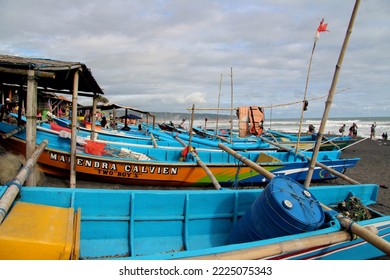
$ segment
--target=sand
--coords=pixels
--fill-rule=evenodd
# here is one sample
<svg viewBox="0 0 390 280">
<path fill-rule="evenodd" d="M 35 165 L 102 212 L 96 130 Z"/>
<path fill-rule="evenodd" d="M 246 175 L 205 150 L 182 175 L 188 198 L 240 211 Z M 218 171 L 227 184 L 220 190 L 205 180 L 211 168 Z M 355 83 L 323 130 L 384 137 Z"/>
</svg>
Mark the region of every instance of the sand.
<svg viewBox="0 0 390 280">
<path fill-rule="evenodd" d="M 372 207 L 385 215 L 390 215 L 390 141 L 374 140 L 367 139 L 343 150 L 343 157 L 349 158 L 354 157 L 360 158 L 360 160 L 354 168 L 348 169 L 345 175 L 361 183 L 371 183 L 380 185 L 377 204 Z M 343 179 L 337 179 L 331 182 L 333 183 L 348 184 Z"/>
</svg>

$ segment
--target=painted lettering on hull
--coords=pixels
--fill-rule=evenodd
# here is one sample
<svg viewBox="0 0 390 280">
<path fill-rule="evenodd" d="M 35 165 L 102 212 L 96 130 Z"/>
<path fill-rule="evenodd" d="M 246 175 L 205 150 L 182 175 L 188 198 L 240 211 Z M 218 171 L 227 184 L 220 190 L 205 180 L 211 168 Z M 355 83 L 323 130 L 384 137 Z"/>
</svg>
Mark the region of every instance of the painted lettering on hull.
<svg viewBox="0 0 390 280">
<path fill-rule="evenodd" d="M 112 176 L 123 177 L 127 178 L 134 177 L 136 178 L 144 174 L 175 175 L 179 174 L 178 173 L 178 167 L 174 167 L 154 165 L 148 166 L 149 165 L 126 164 L 107 161 L 83 158 L 76 158 L 76 165 L 89 168 L 95 171 L 98 175 Z M 64 163 L 70 163 L 70 156 L 56 153 L 50 151 L 50 160 L 56 161 Z"/>
</svg>

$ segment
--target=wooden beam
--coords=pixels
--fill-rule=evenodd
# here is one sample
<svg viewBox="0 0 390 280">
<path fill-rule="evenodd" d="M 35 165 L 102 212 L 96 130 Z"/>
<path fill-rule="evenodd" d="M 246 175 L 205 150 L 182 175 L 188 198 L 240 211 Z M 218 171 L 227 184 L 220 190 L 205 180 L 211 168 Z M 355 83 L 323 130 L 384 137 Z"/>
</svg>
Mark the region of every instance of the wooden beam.
<svg viewBox="0 0 390 280">
<path fill-rule="evenodd" d="M 2 67 L 0 67 L 0 72 L 19 75 L 28 75 L 29 71 L 33 71 L 31 70 L 21 69 L 17 69 Z M 35 71 L 35 76 L 37 77 L 46 78 L 50 78 L 54 79 L 55 77 L 55 73 L 51 72 L 36 70 Z"/>
</svg>

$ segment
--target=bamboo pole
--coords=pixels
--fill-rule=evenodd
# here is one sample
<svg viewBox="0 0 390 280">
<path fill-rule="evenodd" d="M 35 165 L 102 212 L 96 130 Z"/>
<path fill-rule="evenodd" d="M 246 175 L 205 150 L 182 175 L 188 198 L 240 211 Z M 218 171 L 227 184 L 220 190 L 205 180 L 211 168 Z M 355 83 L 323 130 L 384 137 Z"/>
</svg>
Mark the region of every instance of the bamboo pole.
<svg viewBox="0 0 390 280">
<path fill-rule="evenodd" d="M 158 146 L 158 145 L 155 138 L 154 137 L 153 133 L 150 133 L 150 136 L 152 140 L 154 147 L 155 148 L 159 147 Z"/>
<path fill-rule="evenodd" d="M 282 254 L 286 254 L 296 252 L 309 250 L 312 248 L 323 247 L 351 240 L 351 234 L 345 230 L 336 232 L 301 238 L 270 244 L 248 248 L 235 250 L 227 252 L 218 253 L 194 257 L 184 258 L 182 259 L 189 260 L 193 259 L 200 260 L 254 260 L 268 258 Z M 371 232 L 377 233 L 377 227 L 370 226 L 365 228 Z"/>
<path fill-rule="evenodd" d="M 337 176 L 352 184 L 359 184 L 361 183 L 357 181 L 323 164 L 317 161 L 316 160 L 315 164 L 325 170 L 326 170 L 332 174 Z M 273 142 L 261 136 L 258 137 L 263 140 L 265 142 L 275 146 L 283 150 L 290 152 L 293 150 L 287 147 Z M 311 161 L 312 158 L 303 154 L 299 152 L 294 152 L 298 155 L 305 158 L 309 161 Z"/>
<path fill-rule="evenodd" d="M 378 236 L 371 234 L 365 229 L 361 226 L 355 223 L 350 219 L 346 217 L 339 213 L 336 217 L 340 223 L 345 229 L 349 230 L 377 248 L 384 252 L 390 256 L 390 243 L 383 239 Z M 223 150 L 232 155 L 271 181 L 275 176 L 275 175 L 252 161 L 226 146 L 220 143 L 217 145 Z M 331 209 L 325 205 L 321 203 L 321 206 L 326 210 Z"/>
<path fill-rule="evenodd" d="M 203 163 L 203 162 L 195 152 L 191 149 L 191 152 L 194 157 L 195 157 L 197 162 L 202 168 L 210 178 L 214 186 L 218 191 L 219 189 L 220 191 L 221 187 L 218 181 L 215 177 L 213 173 L 211 171 L 207 166 L 207 165 Z"/>
<path fill-rule="evenodd" d="M 321 146 L 325 145 L 325 144 L 329 143 L 339 150 L 341 150 L 340 147 L 341 146 L 339 146 L 333 142 L 336 139 L 341 137 L 335 137 L 337 138 L 331 139 L 331 140 L 324 137 L 322 138 L 327 141 L 323 142 L 321 142 Z M 314 148 L 314 144 L 313 146 L 308 148 L 302 151 L 307 151 Z"/>
<path fill-rule="evenodd" d="M 32 71 L 31 70 L 19 69 L 13 69 L 5 67 L 0 67 L 0 72 L 15 74 L 22 75 L 28 75 L 28 71 Z M 43 71 L 37 70 L 35 70 L 35 75 L 38 77 L 46 78 L 50 78 L 54 79 L 55 77 L 55 73 Z"/>
<path fill-rule="evenodd" d="M 341 151 L 352 146 L 357 144 L 370 138 L 368 137 L 361 139 L 358 141 L 354 142 L 354 143 L 340 149 L 340 151 Z"/>
<path fill-rule="evenodd" d="M 97 96 L 94 96 L 93 99 L 92 111 L 91 116 L 91 140 L 93 141 L 95 139 L 96 131 L 96 108 L 98 101 L 98 100 Z"/>
<path fill-rule="evenodd" d="M 276 176 L 275 175 L 269 171 L 262 167 L 258 164 L 245 157 L 238 152 L 220 143 L 217 146 L 226 152 L 230 154 L 248 166 L 256 171 L 260 174 L 269 179 L 271 179 Z"/>
<path fill-rule="evenodd" d="M 232 144 L 233 134 L 233 110 L 231 110 L 230 128 L 230 144 Z M 231 66 L 231 107 L 233 107 L 233 71 Z"/>
<path fill-rule="evenodd" d="M 210 178 L 213 184 L 218 191 L 219 189 L 220 191 L 221 187 L 218 181 L 215 177 L 213 173 L 211 171 L 207 166 L 207 165 L 203 163 L 203 162 L 195 152 L 190 145 L 188 145 L 191 153 L 195 158 L 198 164 L 203 168 L 206 173 Z M 183 145 L 184 147 L 187 146 L 186 143 L 176 136 L 175 139 Z"/>
<path fill-rule="evenodd" d="M 307 95 L 307 91 L 309 80 L 310 73 L 312 62 L 312 60 L 316 46 L 317 40 L 314 40 L 314 44 L 313 45 L 311 54 L 310 58 L 309 63 L 307 74 L 305 87 L 304 96 L 302 107 L 300 120 L 299 127 L 297 143 L 296 149 L 295 153 L 298 153 L 298 148 L 301 136 L 302 126 L 302 124 L 304 116 L 304 112 L 307 105 L 306 104 L 307 100 L 306 99 Z"/>
<path fill-rule="evenodd" d="M 343 60 L 346 49 L 349 41 L 350 35 L 352 33 L 352 29 L 357 13 L 361 0 L 356 0 L 345 37 L 340 53 L 338 61 L 335 70 L 331 86 L 329 92 L 327 100 L 325 103 L 325 107 L 322 119 L 317 137 L 316 142 L 314 149 L 312 158 L 310 162 L 310 166 L 308 172 L 304 185 L 305 187 L 309 187 L 312 177 L 314 171 L 314 167 L 320 147 L 327 120 L 330 110 L 331 104 L 332 104 L 339 75 Z"/>
<path fill-rule="evenodd" d="M 22 131 L 27 127 L 25 126 L 20 126 L 11 131 L 2 135 L 2 138 L 5 139 L 6 139 L 16 134 L 21 131 Z"/>
<path fill-rule="evenodd" d="M 48 140 L 43 140 L 32 155 L 27 161 L 24 166 L 20 169 L 17 175 L 11 182 L 7 189 L 3 195 L 0 200 L 0 224 L 1 224 L 8 212 L 19 191 L 19 188 L 23 185 L 25 181 L 28 177 L 33 169 L 40 155 L 41 155 L 48 143 Z"/>
<path fill-rule="evenodd" d="M 218 108 L 221 106 L 220 105 L 220 98 L 221 94 L 222 78 L 222 73 L 221 73 L 219 86 L 218 101 Z M 216 125 L 215 136 L 219 135 L 218 134 L 219 124 L 219 108 L 218 110 L 217 108 L 217 118 Z"/>
<path fill-rule="evenodd" d="M 26 152 L 25 154 L 26 158 L 30 158 L 34 152 L 36 147 L 36 143 L 37 109 L 37 88 L 38 84 L 34 70 L 28 70 L 27 93 L 27 100 L 29 100 L 29 105 L 26 111 Z M 32 186 L 36 186 L 36 178 L 33 172 L 27 179 L 28 185 Z M 21 118 L 21 114 L 18 114 L 18 117 Z M 21 100 L 21 96 L 19 96 L 19 100 Z M 21 109 L 21 107 L 18 108 Z"/>
<path fill-rule="evenodd" d="M 189 141 L 188 146 L 191 146 L 192 138 L 193 128 L 194 116 L 195 106 L 193 103 L 192 110 L 190 123 L 189 132 Z"/>
<path fill-rule="evenodd" d="M 81 70 L 76 70 L 74 73 L 73 83 L 72 100 L 72 110 L 71 131 L 71 148 L 70 153 L 71 151 L 70 158 L 71 156 L 70 167 L 70 188 L 75 188 L 76 186 L 76 158 L 77 132 L 77 105 L 78 93 L 79 75 L 79 71 Z"/>
</svg>

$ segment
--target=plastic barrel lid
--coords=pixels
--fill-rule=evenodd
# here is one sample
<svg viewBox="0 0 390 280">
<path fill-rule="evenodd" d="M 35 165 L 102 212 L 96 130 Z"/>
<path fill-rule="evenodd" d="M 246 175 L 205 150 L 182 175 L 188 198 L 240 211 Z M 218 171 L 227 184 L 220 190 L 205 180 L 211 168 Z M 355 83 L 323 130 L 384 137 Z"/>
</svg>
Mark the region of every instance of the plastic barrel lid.
<svg viewBox="0 0 390 280">
<path fill-rule="evenodd" d="M 323 223 L 324 217 L 324 212 L 319 202 L 304 186 L 288 177 L 284 176 L 278 176 L 273 178 L 266 188 L 267 198 L 269 205 L 277 215 L 296 224 L 306 230 L 306 227 L 315 229 Z"/>
</svg>

